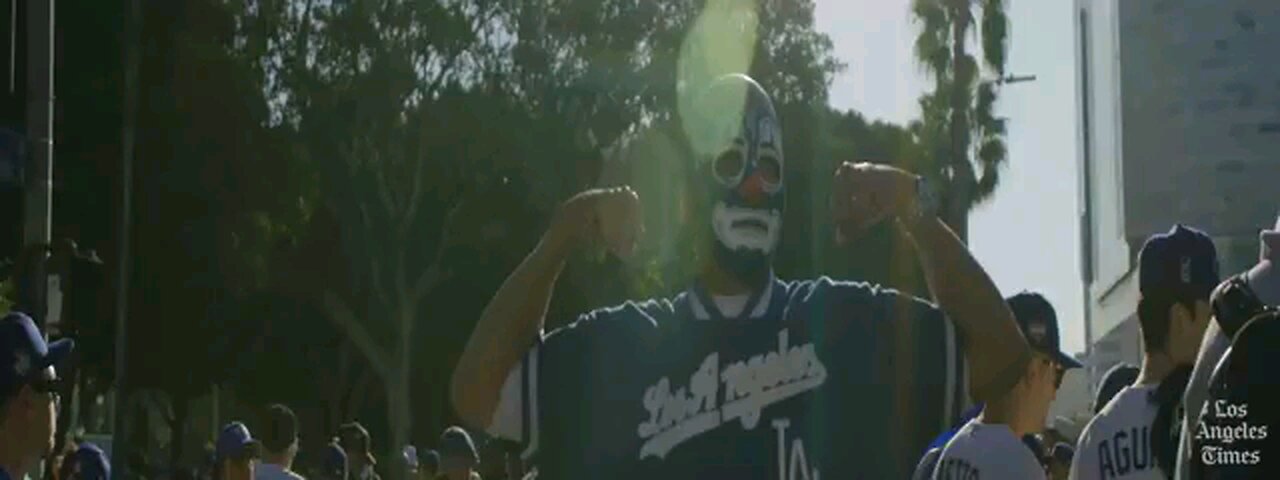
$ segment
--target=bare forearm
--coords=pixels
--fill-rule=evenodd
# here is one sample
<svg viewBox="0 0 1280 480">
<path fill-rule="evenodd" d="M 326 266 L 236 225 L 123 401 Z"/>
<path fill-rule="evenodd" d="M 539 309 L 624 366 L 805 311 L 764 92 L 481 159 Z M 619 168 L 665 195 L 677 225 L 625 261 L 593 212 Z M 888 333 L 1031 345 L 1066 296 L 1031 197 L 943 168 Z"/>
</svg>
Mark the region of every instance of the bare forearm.
<svg viewBox="0 0 1280 480">
<path fill-rule="evenodd" d="M 459 416 L 476 428 L 486 428 L 497 405 L 504 380 L 541 333 L 556 281 L 563 267 L 571 245 L 570 235 L 564 229 L 553 226 L 534 249 L 503 283 L 484 310 L 458 362 L 452 382 L 452 399 Z"/>
<path fill-rule="evenodd" d="M 999 290 L 967 248 L 941 220 L 929 219 L 916 223 L 900 222 L 915 245 L 926 279 L 935 301 L 962 333 L 967 343 L 966 355 L 971 369 L 970 387 L 976 400 L 985 401 L 1003 393 L 1016 382 L 1030 358 L 1030 350 Z"/>
</svg>

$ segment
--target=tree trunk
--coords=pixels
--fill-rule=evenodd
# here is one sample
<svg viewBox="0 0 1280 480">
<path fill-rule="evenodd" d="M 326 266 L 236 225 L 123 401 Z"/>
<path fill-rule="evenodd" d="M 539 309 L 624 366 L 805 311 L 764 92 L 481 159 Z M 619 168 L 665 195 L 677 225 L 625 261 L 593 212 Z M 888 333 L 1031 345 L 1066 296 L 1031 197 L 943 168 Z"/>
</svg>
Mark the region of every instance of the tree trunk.
<svg viewBox="0 0 1280 480">
<path fill-rule="evenodd" d="M 173 406 L 174 414 L 170 426 L 170 452 L 169 465 L 171 469 L 179 466 L 185 442 L 185 437 L 187 422 L 189 415 L 190 397 L 186 395 L 173 397 Z"/>
<path fill-rule="evenodd" d="M 956 178 L 949 185 L 948 199 L 941 214 L 943 220 L 953 231 L 962 242 L 967 245 L 968 235 L 969 206 L 974 186 L 963 178 Z"/>
<path fill-rule="evenodd" d="M 950 157 L 952 177 L 949 186 L 951 190 L 944 219 L 962 241 L 967 244 L 967 218 L 974 185 L 969 183 L 972 171 L 969 158 L 970 132 L 968 114 L 970 99 L 969 84 L 971 72 L 962 72 L 963 59 L 967 57 L 966 44 L 970 6 L 967 0 L 952 1 L 954 23 L 952 27 L 952 69 L 949 126 L 951 145 Z"/>
<path fill-rule="evenodd" d="M 396 351 L 397 357 L 393 359 L 398 368 L 387 377 L 395 379 L 388 383 L 388 409 L 389 431 L 391 435 L 390 457 L 392 465 L 388 468 L 389 480 L 408 480 L 406 465 L 400 457 L 405 446 L 409 444 L 412 429 L 411 396 L 411 387 L 410 383 L 413 323 L 416 316 L 413 300 L 404 295 L 401 299 L 399 322 L 400 339 Z"/>
<path fill-rule="evenodd" d="M 357 418 L 363 410 L 368 396 L 367 393 L 371 383 L 374 379 L 374 373 L 368 368 L 362 368 L 358 377 L 352 388 L 348 394 L 348 399 L 345 412 L 346 419 L 342 420 L 344 423 L 348 421 L 357 420 Z"/>
<path fill-rule="evenodd" d="M 384 477 L 388 480 L 410 480 L 405 478 L 405 465 L 401 459 L 402 450 L 409 440 L 409 428 L 412 420 L 410 410 L 410 396 L 406 362 L 401 362 L 397 370 L 386 376 L 386 392 L 388 428 L 390 435 L 390 442 L 387 446 L 387 454 L 383 470 Z"/>
</svg>

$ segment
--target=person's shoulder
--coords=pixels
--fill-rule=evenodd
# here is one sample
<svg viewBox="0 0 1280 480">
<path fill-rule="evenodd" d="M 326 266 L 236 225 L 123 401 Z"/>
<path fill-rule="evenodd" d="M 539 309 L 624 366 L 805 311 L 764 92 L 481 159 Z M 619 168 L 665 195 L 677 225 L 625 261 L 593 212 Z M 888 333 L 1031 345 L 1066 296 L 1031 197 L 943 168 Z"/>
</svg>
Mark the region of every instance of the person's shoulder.
<svg viewBox="0 0 1280 480">
<path fill-rule="evenodd" d="M 948 443 L 949 448 L 953 443 L 958 446 L 965 446 L 971 444 L 986 446 L 994 442 L 999 442 L 998 437 L 1002 432 L 994 425 L 982 424 L 975 419 L 967 422 L 958 429 L 955 436 Z"/>
<path fill-rule="evenodd" d="M 1119 391 L 1088 423 L 1082 431 L 1081 438 L 1081 445 L 1085 444 L 1084 439 L 1092 439 L 1098 435 L 1106 435 L 1117 422 L 1126 422 L 1136 415 L 1135 409 L 1144 409 L 1142 404 L 1146 404 L 1147 389 L 1143 387 L 1126 386 Z"/>
<path fill-rule="evenodd" d="M 781 281 L 789 297 L 794 301 L 809 301 L 819 298 L 832 297 L 847 298 L 851 297 L 862 298 L 870 298 L 884 296 L 899 296 L 904 294 L 894 289 L 864 281 L 842 280 L 832 278 L 828 276 L 821 276 L 813 279 Z"/>
<path fill-rule="evenodd" d="M 288 470 L 274 464 L 264 462 L 259 464 L 255 471 L 255 480 L 304 480 L 304 478 L 292 470 Z"/>
<path fill-rule="evenodd" d="M 597 330 L 601 329 L 629 331 L 633 329 L 645 329 L 655 327 L 669 321 L 675 315 L 676 303 L 681 300 L 682 295 L 672 298 L 657 298 L 642 300 L 629 300 L 617 305 L 595 309 L 581 315 L 574 321 L 551 332 L 547 338 L 582 330 Z"/>
</svg>

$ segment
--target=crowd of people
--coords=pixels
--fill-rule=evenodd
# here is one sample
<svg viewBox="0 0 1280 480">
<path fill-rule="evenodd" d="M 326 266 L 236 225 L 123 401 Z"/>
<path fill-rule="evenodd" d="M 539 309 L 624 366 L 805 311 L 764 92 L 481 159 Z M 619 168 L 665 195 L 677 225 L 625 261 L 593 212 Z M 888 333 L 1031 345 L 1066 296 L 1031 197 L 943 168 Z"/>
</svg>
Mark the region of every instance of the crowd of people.
<svg viewBox="0 0 1280 480">
<path fill-rule="evenodd" d="M 976 406 L 962 422 L 963 428 L 942 435 L 917 466 L 914 479 L 990 478 L 1127 479 L 1274 478 L 1276 470 L 1263 461 L 1268 445 L 1266 430 L 1275 404 L 1269 393 L 1272 380 L 1264 369 L 1277 345 L 1265 326 L 1277 318 L 1273 307 L 1280 303 L 1280 273 L 1272 269 L 1280 243 L 1280 218 L 1274 228 L 1260 233 L 1260 262 L 1248 271 L 1221 281 L 1216 250 L 1207 233 L 1177 224 L 1167 233 L 1149 237 L 1139 254 L 1137 274 L 1141 298 L 1136 308 L 1143 349 L 1142 365 L 1118 364 L 1108 370 L 1097 387 L 1090 420 L 1076 441 L 1056 442 L 1051 449 L 1041 440 L 1057 433 L 1043 430 L 1047 412 L 1044 397 L 1021 397 L 1014 402 L 1025 416 L 1006 414 L 1007 405 Z M 1025 294 L 1010 298 L 1010 306 L 1034 348 L 1038 334 L 1028 327 L 1023 317 L 1055 317 L 1047 303 L 1036 309 L 1018 305 Z M 1223 357 L 1233 356 L 1230 346 L 1260 342 L 1262 353 L 1251 358 L 1253 374 L 1239 366 L 1234 372 Z M 1221 414 L 1224 407 L 1246 408 L 1252 402 L 1255 413 Z M 1254 325 L 1250 340 L 1241 340 L 1240 332 L 1248 322 Z M 1062 358 L 1057 364 L 1076 368 L 1080 364 Z M 1220 434 L 1222 425 L 1242 433 Z M 1033 368 L 1023 380 L 1034 386 Z M 1017 447 L 1016 437 L 1021 434 L 1026 450 Z"/>
<path fill-rule="evenodd" d="M 700 235 L 688 244 L 699 251 L 697 275 L 686 290 L 670 298 L 636 301 L 588 312 L 561 329 L 542 331 L 556 282 L 570 252 L 599 241 L 619 256 L 630 256 L 643 229 L 639 196 L 627 186 L 589 190 L 564 202 L 538 245 L 498 289 L 479 320 L 454 371 L 450 393 L 456 415 L 473 431 L 518 445 L 519 455 L 499 454 L 490 474 L 467 430 L 454 426 L 443 431 L 435 450 L 405 446 L 398 465 L 378 466 L 368 432 L 358 423 L 344 424 L 313 465 L 297 466 L 298 424 L 290 408 L 274 404 L 259 424 L 231 423 L 220 430 L 208 476 L 214 480 L 285 479 L 378 480 L 392 468 L 405 478 L 464 480 L 538 476 L 551 479 L 706 478 L 813 480 L 824 478 L 1019 479 L 1273 478 L 1267 432 L 1274 403 L 1265 366 L 1273 359 L 1280 277 L 1271 266 L 1280 247 L 1280 226 L 1263 232 L 1258 266 L 1222 281 L 1215 246 L 1205 232 L 1181 225 L 1147 239 L 1137 259 L 1138 317 L 1144 355 L 1140 366 L 1115 367 L 1099 388 L 1093 418 L 1076 440 L 1046 427 L 1046 416 L 1067 371 L 1083 365 L 1062 351 L 1057 311 L 1043 295 L 1029 291 L 1005 299 L 962 241 L 939 219 L 940 200 L 928 180 L 895 165 L 845 162 L 832 175 L 831 219 L 837 242 L 845 242 L 887 220 L 908 238 L 929 288 L 929 300 L 870 283 L 827 278 L 787 281 L 776 278 L 771 262 L 779 244 L 786 201 L 785 164 L 779 118 L 765 89 L 745 75 L 726 75 L 709 84 L 683 114 L 691 155 L 687 212 Z M 29 317 L 13 312 L 0 325 L 0 380 L 4 415 L 0 423 L 0 480 L 22 477 L 51 452 L 56 414 L 56 362 L 73 348 L 67 339 L 47 344 Z M 97 447 L 79 442 L 58 469 L 63 479 L 109 478 L 110 466 Z"/>
<path fill-rule="evenodd" d="M 565 327 L 544 334 L 548 306 L 567 255 L 587 242 L 604 242 L 617 256 L 629 256 L 641 231 L 639 195 L 626 186 L 585 191 L 565 203 L 540 242 L 497 291 L 481 317 L 454 372 L 452 395 L 458 414 L 468 425 L 523 444 L 548 478 L 877 478 L 992 479 L 1280 478 L 1265 460 L 1274 389 L 1265 366 L 1274 359 L 1280 288 L 1271 269 L 1280 236 L 1272 229 L 1263 231 L 1259 266 L 1222 281 L 1215 244 L 1205 232 L 1179 224 L 1146 240 L 1136 265 L 1140 296 L 1136 309 L 1144 355 L 1133 379 L 1112 375 L 1094 417 L 1076 440 L 1044 427 L 1065 372 L 1083 365 L 1061 351 L 1056 311 L 1042 295 L 1026 292 L 1005 299 L 972 255 L 938 216 L 939 200 L 927 179 L 893 165 L 845 162 L 834 171 L 830 209 L 837 242 L 845 242 L 888 220 L 907 238 L 928 284 L 931 299 L 916 298 L 883 286 L 829 278 L 783 282 L 772 269 L 786 202 L 785 165 L 778 118 L 767 91 L 747 76 L 730 74 L 710 83 L 681 113 L 693 160 L 685 172 L 693 186 L 684 212 L 704 235 L 689 243 L 701 253 L 696 277 L 687 290 L 670 298 L 630 302 L 586 313 Z M 961 417 L 970 400 L 979 406 Z"/>
<path fill-rule="evenodd" d="M 262 433 L 256 438 L 244 423 L 236 421 L 223 427 L 217 440 L 209 478 L 216 480 L 300 480 L 307 478 L 322 480 L 381 480 L 380 467 L 373 453 L 371 436 L 361 424 L 353 422 L 340 426 L 337 433 L 309 465 L 298 465 L 297 460 L 299 448 L 298 423 L 291 409 L 283 405 L 270 405 L 258 431 Z M 436 449 L 418 448 L 411 445 L 404 447 L 402 456 L 390 468 L 398 468 L 404 480 L 478 480 L 485 478 L 496 480 L 511 478 L 502 452 L 484 464 L 470 434 L 457 426 L 446 429 L 441 435 Z M 481 470 L 487 470 L 488 477 L 481 476 Z M 493 465 L 501 468 L 495 471 Z"/>
</svg>

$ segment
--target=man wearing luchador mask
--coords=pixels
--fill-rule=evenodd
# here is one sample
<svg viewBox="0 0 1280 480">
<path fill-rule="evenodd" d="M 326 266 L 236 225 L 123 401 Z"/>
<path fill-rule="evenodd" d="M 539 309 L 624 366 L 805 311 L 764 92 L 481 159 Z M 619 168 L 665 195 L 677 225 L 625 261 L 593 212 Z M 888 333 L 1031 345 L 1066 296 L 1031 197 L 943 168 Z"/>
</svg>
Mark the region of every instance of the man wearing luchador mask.
<svg viewBox="0 0 1280 480">
<path fill-rule="evenodd" d="M 547 478 L 731 478 L 735 479 L 906 478 L 918 453 L 937 432 L 954 422 L 969 401 L 996 397 L 1015 384 L 1031 354 L 999 291 L 957 237 L 934 214 L 936 203 L 927 183 L 914 174 L 886 165 L 846 162 L 833 173 L 832 219 L 842 242 L 885 220 L 892 222 L 909 236 L 927 277 L 933 299 L 920 299 L 875 285 L 825 278 L 784 282 L 774 276 L 771 263 L 779 243 L 786 200 L 785 158 L 779 119 L 768 93 L 745 74 L 719 77 L 697 97 L 694 111 L 681 117 L 695 160 L 688 183 L 694 186 L 694 228 L 704 229 L 706 254 L 690 287 L 672 298 L 629 302 L 583 314 L 574 323 L 546 334 L 541 329 L 556 279 L 569 253 L 587 241 L 603 241 L 619 256 L 631 255 L 641 230 L 639 197 L 628 187 L 588 190 L 563 203 L 539 244 L 503 284 L 485 310 L 455 370 L 452 389 L 453 404 L 463 420 L 496 436 L 521 442 Z"/>
</svg>

